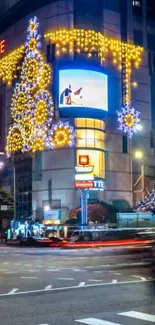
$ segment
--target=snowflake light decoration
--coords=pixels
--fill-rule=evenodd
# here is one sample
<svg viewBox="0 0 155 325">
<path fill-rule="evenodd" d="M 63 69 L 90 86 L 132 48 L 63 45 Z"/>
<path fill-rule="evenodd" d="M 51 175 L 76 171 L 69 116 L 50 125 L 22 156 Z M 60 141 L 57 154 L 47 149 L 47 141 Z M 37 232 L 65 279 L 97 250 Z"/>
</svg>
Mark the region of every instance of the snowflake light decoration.
<svg viewBox="0 0 155 325">
<path fill-rule="evenodd" d="M 74 128 L 71 126 L 70 126 L 68 122 L 63 123 L 63 122 L 60 121 L 56 124 L 54 124 L 48 134 L 48 144 L 47 144 L 49 148 L 58 148 L 70 146 L 70 147 L 74 146 L 75 138 Z"/>
<path fill-rule="evenodd" d="M 119 128 L 121 130 L 130 137 L 132 137 L 133 134 L 137 132 L 137 125 L 139 124 L 140 120 L 139 118 L 140 112 L 136 111 L 134 107 L 126 106 L 127 107 L 123 107 L 120 112 L 117 112 L 118 116 Z"/>
</svg>

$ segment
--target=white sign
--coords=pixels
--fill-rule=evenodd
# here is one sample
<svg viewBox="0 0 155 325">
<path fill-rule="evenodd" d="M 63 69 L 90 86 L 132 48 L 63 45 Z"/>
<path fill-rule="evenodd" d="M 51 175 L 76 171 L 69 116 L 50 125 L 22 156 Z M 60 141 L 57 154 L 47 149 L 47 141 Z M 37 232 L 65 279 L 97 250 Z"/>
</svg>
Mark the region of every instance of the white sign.
<svg viewBox="0 0 155 325">
<path fill-rule="evenodd" d="M 89 173 L 93 172 L 94 166 L 75 166 L 75 169 L 77 173 Z"/>
<path fill-rule="evenodd" d="M 1 205 L 1 211 L 6 211 L 8 207 L 6 206 L 8 205 Z"/>
<path fill-rule="evenodd" d="M 95 180 L 94 183 L 94 188 L 89 189 L 91 190 L 100 191 L 104 191 L 105 189 L 105 184 L 103 180 Z"/>
<path fill-rule="evenodd" d="M 75 181 L 93 181 L 94 179 L 94 175 L 90 174 L 78 174 L 76 175 L 75 176 Z"/>
</svg>

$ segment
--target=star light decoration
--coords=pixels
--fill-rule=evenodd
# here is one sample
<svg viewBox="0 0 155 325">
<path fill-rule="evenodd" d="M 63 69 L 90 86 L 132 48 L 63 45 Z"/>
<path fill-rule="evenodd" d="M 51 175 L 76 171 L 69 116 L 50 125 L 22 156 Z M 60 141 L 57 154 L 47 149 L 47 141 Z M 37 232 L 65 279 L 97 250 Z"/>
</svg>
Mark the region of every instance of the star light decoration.
<svg viewBox="0 0 155 325">
<path fill-rule="evenodd" d="M 136 111 L 134 107 L 126 106 L 127 107 L 123 107 L 121 111 L 116 113 L 118 113 L 118 121 L 120 125 L 119 128 L 121 130 L 130 137 L 132 137 L 133 134 L 137 132 L 137 125 L 138 125 L 140 121 L 139 116 L 140 116 L 140 112 Z"/>
<path fill-rule="evenodd" d="M 61 130 L 58 137 L 57 130 L 54 130 L 55 126 L 52 126 L 53 120 L 53 114 L 54 108 L 52 95 L 50 93 L 47 89 L 51 82 L 51 77 L 52 73 L 50 65 L 45 62 L 44 58 L 40 52 L 41 42 L 40 43 L 41 37 L 38 31 L 39 23 L 36 16 L 29 21 L 29 25 L 27 31 L 27 37 L 25 45 L 25 57 L 21 69 L 20 82 L 15 87 L 11 102 L 11 113 L 14 123 L 9 129 L 7 139 L 6 150 L 8 157 L 13 152 L 19 151 L 24 152 L 30 152 L 43 151 L 46 147 L 50 148 L 64 146 L 69 146 L 73 144 L 73 137 L 74 129 L 67 124 L 62 123 L 58 124 Z M 62 142 L 60 140 L 60 133 L 61 133 Z"/>
<path fill-rule="evenodd" d="M 49 132 L 48 144 L 46 145 L 50 148 L 56 148 L 66 147 L 69 145 L 70 147 L 74 145 L 75 137 L 74 127 L 70 126 L 68 122 L 62 123 L 60 120 L 58 123 L 54 124 Z"/>
</svg>

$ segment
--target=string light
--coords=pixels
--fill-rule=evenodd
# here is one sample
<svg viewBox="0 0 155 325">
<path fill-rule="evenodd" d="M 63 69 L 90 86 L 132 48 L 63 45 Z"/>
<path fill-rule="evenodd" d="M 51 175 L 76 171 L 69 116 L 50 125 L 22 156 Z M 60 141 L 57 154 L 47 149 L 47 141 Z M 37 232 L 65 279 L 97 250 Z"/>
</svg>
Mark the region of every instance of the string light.
<svg viewBox="0 0 155 325">
<path fill-rule="evenodd" d="M 131 80 L 132 64 L 135 68 L 139 68 L 142 60 L 142 55 L 144 50 L 142 47 L 136 46 L 133 44 L 124 43 L 118 40 L 112 39 L 92 30 L 74 29 L 69 30 L 60 30 L 45 34 L 45 39 L 52 43 L 56 43 L 56 55 L 58 56 L 62 55 L 67 52 L 72 54 L 74 52 L 86 54 L 90 59 L 94 53 L 99 57 L 101 64 L 104 63 L 107 56 L 111 55 L 112 61 L 115 66 L 117 66 L 119 71 L 122 71 L 123 91 L 123 98 L 122 102 L 124 107 L 129 107 L 131 104 Z M 137 83 L 133 82 L 133 87 L 137 87 Z"/>
<path fill-rule="evenodd" d="M 28 89 L 23 85 L 17 84 L 14 89 L 14 92 L 12 96 L 11 105 L 11 112 L 13 119 L 17 122 L 24 117 L 25 113 L 28 113 L 32 108 L 32 99 L 30 95 L 29 89 Z"/>
<path fill-rule="evenodd" d="M 11 111 L 14 123 L 9 129 L 6 149 L 9 154 L 16 151 L 20 150 L 23 152 L 37 151 L 44 150 L 47 139 L 47 132 L 51 126 L 53 115 L 53 101 L 52 97 L 46 88 L 51 81 L 51 69 L 49 65 L 45 63 L 43 58 L 39 51 L 40 45 L 40 36 L 38 33 L 38 27 L 39 25 L 36 16 L 29 21 L 28 32 L 25 47 L 25 58 L 21 70 L 20 83 L 15 86 L 11 104 Z M 17 127 L 22 132 L 17 132 Z"/>
<path fill-rule="evenodd" d="M 70 147 L 74 146 L 75 141 L 75 137 L 74 128 L 71 126 L 70 126 L 68 122 L 62 123 L 60 120 L 58 123 L 53 125 L 51 129 L 48 133 L 48 142 L 47 146 L 50 148 L 55 148 L 66 147 L 70 146 Z"/>
<path fill-rule="evenodd" d="M 14 124 L 14 125 L 10 127 L 7 138 L 6 151 L 8 157 L 10 156 L 12 152 L 16 152 L 20 150 L 22 150 L 23 144 L 24 139 L 25 141 L 25 134 L 24 130 L 21 125 L 17 124 Z"/>
<path fill-rule="evenodd" d="M 40 90 L 42 91 L 38 91 L 35 96 L 33 105 L 34 109 L 33 113 L 34 115 L 34 123 L 39 126 L 43 125 L 47 128 L 50 126 L 53 118 L 53 115 L 54 109 L 52 97 L 47 90 Z"/>
<path fill-rule="evenodd" d="M 117 112 L 118 114 L 119 129 L 123 131 L 125 133 L 130 137 L 135 133 L 137 132 L 137 126 L 140 121 L 139 116 L 141 114 L 132 107 L 128 106 L 125 107 L 124 106 L 120 112 Z"/>
<path fill-rule="evenodd" d="M 19 70 L 18 65 L 19 61 L 21 60 L 24 54 L 24 46 L 21 46 L 6 56 L 1 59 L 0 62 L 0 80 L 10 86 L 12 83 L 13 79 L 17 78 L 16 77 L 16 72 L 18 68 Z"/>
</svg>

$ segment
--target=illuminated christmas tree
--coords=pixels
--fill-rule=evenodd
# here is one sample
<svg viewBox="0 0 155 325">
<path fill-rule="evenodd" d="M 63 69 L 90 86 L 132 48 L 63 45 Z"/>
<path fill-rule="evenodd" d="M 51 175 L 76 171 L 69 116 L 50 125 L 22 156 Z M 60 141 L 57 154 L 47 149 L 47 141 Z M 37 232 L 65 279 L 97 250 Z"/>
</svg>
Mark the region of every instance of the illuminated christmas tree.
<svg viewBox="0 0 155 325">
<path fill-rule="evenodd" d="M 27 37 L 25 45 L 25 57 L 22 66 L 20 79 L 19 83 L 15 85 L 11 103 L 11 113 L 14 124 L 10 126 L 7 138 L 6 152 L 8 156 L 17 151 L 26 152 L 44 151 L 45 147 L 50 148 L 57 147 L 56 139 L 58 140 L 58 147 L 71 145 L 73 144 L 74 132 L 73 128 L 67 124 L 62 123 L 58 125 L 62 132 L 56 138 L 55 136 L 57 130 L 57 126 L 53 127 L 52 125 L 54 108 L 52 96 L 47 89 L 51 82 L 52 71 L 50 65 L 46 63 L 44 58 L 40 51 L 41 43 L 40 41 L 41 37 L 38 31 L 39 24 L 37 18 L 35 17 L 30 20 L 27 32 Z"/>
</svg>

